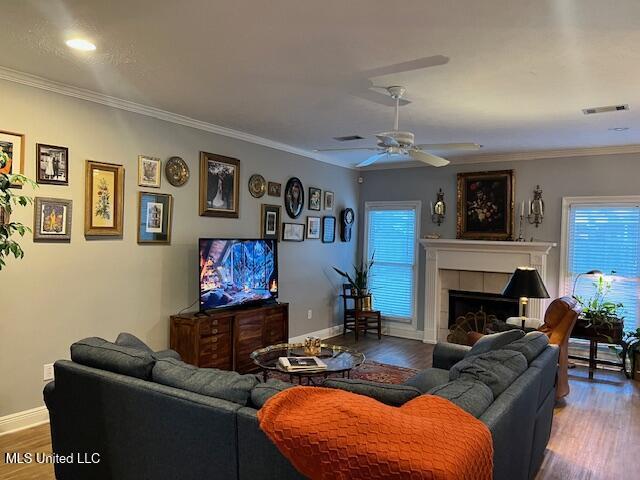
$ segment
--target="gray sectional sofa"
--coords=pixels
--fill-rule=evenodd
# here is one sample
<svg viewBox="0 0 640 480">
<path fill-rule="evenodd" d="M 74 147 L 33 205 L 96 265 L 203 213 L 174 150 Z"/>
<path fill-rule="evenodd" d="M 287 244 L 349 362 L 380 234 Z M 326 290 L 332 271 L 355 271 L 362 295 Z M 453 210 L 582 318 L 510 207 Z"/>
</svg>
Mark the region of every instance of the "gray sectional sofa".
<svg viewBox="0 0 640 480">
<path fill-rule="evenodd" d="M 297 479 L 302 478 L 259 428 L 256 413 L 268 398 L 291 385 L 280 381 L 261 382 L 257 376 L 195 368 L 182 363 L 174 352 L 154 352 L 126 336 L 116 343 L 94 338 L 79 341 L 71 347 L 71 361 L 61 360 L 55 363 L 55 381 L 45 385 L 44 396 L 50 414 L 53 451 L 61 455 L 98 459 L 97 463 L 59 463 L 54 466 L 58 480 L 103 479 Z M 392 386 L 360 381 L 336 379 L 326 382 L 325 387 L 339 388 L 374 397 L 390 405 L 399 405 L 416 396 L 427 393 L 448 398 L 483 421 L 491 431 L 494 443 L 494 478 L 501 480 L 532 479 L 540 466 L 550 434 L 554 403 L 558 350 L 539 335 L 530 334 L 522 338 L 490 336 L 472 348 L 449 344 L 438 344 L 435 349 L 432 368 L 421 372 L 403 386 Z"/>
</svg>

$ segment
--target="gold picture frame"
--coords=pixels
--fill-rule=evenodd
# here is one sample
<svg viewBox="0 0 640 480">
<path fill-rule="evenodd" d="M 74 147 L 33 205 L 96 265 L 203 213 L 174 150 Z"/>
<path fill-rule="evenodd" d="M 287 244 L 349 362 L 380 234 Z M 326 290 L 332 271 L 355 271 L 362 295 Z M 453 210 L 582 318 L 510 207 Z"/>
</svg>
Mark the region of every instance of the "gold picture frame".
<svg viewBox="0 0 640 480">
<path fill-rule="evenodd" d="M 0 147 L 7 153 L 11 159 L 11 163 L 0 169 L 0 173 L 13 174 L 24 174 L 25 151 L 25 134 L 2 130 L 0 130 Z M 22 183 L 15 183 L 10 186 L 13 188 L 22 188 Z"/>
<path fill-rule="evenodd" d="M 238 159 L 206 152 L 200 152 L 199 211 L 200 216 L 239 218 L 240 163 Z"/>
<path fill-rule="evenodd" d="M 123 233 L 124 176 L 125 171 L 122 165 L 87 160 L 85 166 L 85 237 L 121 237 Z"/>
<path fill-rule="evenodd" d="M 462 239 L 489 240 L 505 241 L 513 240 L 514 224 L 514 203 L 515 177 L 513 170 L 457 173 L 457 238 Z"/>
</svg>

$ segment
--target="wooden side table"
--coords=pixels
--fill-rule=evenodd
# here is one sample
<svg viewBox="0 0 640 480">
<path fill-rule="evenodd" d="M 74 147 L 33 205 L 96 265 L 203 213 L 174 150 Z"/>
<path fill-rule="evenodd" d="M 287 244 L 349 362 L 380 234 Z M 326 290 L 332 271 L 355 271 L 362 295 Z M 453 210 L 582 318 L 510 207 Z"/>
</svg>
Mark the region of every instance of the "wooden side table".
<svg viewBox="0 0 640 480">
<path fill-rule="evenodd" d="M 363 330 L 365 334 L 371 326 L 377 330 L 378 339 L 381 339 L 381 311 L 375 310 L 366 310 L 361 307 L 367 303 L 371 304 L 371 295 L 357 295 L 349 293 L 345 293 L 342 295 L 344 303 L 344 335 L 349 330 L 353 330 L 355 334 L 355 340 L 358 341 L 359 337 L 359 331 Z M 348 301 L 353 301 L 354 307 L 353 309 L 348 308 Z"/>
<path fill-rule="evenodd" d="M 598 364 L 620 367 L 625 376 L 629 378 L 629 373 L 626 368 L 626 359 L 628 346 L 623 339 L 623 331 L 622 327 L 609 332 L 610 335 L 605 335 L 592 328 L 586 328 L 586 320 L 579 319 L 570 337 L 590 341 L 589 348 L 589 357 L 574 355 L 569 355 L 569 359 L 588 361 L 589 367 L 589 379 L 593 379 L 594 373 Z M 608 345 L 614 345 L 622 347 L 622 360 L 619 362 L 597 358 L 598 343 Z"/>
</svg>

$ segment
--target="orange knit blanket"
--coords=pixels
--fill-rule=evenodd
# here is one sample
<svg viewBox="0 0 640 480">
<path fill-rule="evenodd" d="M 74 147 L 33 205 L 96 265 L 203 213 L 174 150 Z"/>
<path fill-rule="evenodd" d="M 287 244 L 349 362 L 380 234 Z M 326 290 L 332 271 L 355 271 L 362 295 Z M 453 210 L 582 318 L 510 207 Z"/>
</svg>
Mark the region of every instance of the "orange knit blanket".
<svg viewBox="0 0 640 480">
<path fill-rule="evenodd" d="M 271 398 L 258 413 L 261 428 L 299 472 L 312 479 L 378 479 L 491 480 L 493 467 L 493 446 L 490 431 L 483 423 L 447 400 L 432 395 L 423 395 L 410 401 L 398 408 L 385 405 L 373 399 L 341 390 L 311 387 L 295 387 L 284 391 Z"/>
</svg>

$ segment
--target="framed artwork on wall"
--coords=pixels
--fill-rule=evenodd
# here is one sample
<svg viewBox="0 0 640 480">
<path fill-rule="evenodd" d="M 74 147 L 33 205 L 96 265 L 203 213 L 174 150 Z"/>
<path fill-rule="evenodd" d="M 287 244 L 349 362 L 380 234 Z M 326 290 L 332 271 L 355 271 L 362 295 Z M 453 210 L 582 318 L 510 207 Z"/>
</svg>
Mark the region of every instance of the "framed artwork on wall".
<svg viewBox="0 0 640 480">
<path fill-rule="evenodd" d="M 322 243 L 331 243 L 335 242 L 335 236 L 336 218 L 333 216 L 325 216 L 322 220 Z"/>
<path fill-rule="evenodd" d="M 281 207 L 277 205 L 262 204 L 261 209 L 261 224 L 260 229 L 262 238 L 267 239 L 272 239 L 279 240 L 279 230 L 281 211 Z"/>
<path fill-rule="evenodd" d="M 325 190 L 324 195 L 324 209 L 327 210 L 333 210 L 334 206 L 334 193 L 330 191 Z"/>
<path fill-rule="evenodd" d="M 457 180 L 457 238 L 466 239 L 495 240 L 512 240 L 514 228 L 514 186 L 515 180 L 513 170 L 504 170 L 500 171 L 458 173 Z"/>
<path fill-rule="evenodd" d="M 25 135 L 23 134 L 0 130 L 0 149 L 7 155 L 8 159 L 7 163 L 2 167 L 0 168 L 0 172 L 9 175 L 24 174 L 24 155 Z M 17 182 L 11 185 L 14 188 L 20 188 L 23 186 Z"/>
<path fill-rule="evenodd" d="M 321 210 L 322 197 L 322 193 L 321 189 L 313 187 L 309 187 L 309 202 L 308 209 L 311 210 L 317 211 Z"/>
<path fill-rule="evenodd" d="M 138 158 L 138 186 L 145 187 L 160 188 L 161 184 L 161 160 L 158 158 L 141 155 Z"/>
<path fill-rule="evenodd" d="M 302 213 L 304 206 L 304 188 L 300 180 L 296 177 L 291 177 L 286 184 L 284 194 L 285 208 L 289 217 L 294 218 L 298 218 Z"/>
<path fill-rule="evenodd" d="M 282 238 L 283 241 L 294 241 L 301 242 L 304 240 L 305 226 L 304 224 L 288 223 L 283 223 Z"/>
<path fill-rule="evenodd" d="M 344 242 L 349 242 L 351 239 L 351 234 L 352 226 L 355 220 L 355 215 L 354 210 L 350 208 L 342 209 L 341 216 L 341 240 Z"/>
<path fill-rule="evenodd" d="M 205 152 L 200 152 L 200 200 L 199 204 L 200 216 L 239 218 L 239 192 L 240 160 L 233 158 Z"/>
<path fill-rule="evenodd" d="M 33 238 L 34 242 L 70 242 L 71 238 L 72 206 L 72 200 L 54 198 L 36 197 L 34 200 L 34 219 Z"/>
<path fill-rule="evenodd" d="M 69 184 L 68 174 L 69 170 L 69 156 L 67 147 L 56 146 L 43 144 L 36 144 L 36 181 L 40 184 L 48 184 L 66 186 Z"/>
<path fill-rule="evenodd" d="M 268 184 L 267 193 L 269 196 L 280 197 L 281 195 L 281 184 L 277 182 L 273 182 L 269 181 Z"/>
<path fill-rule="evenodd" d="M 170 244 L 171 238 L 172 210 L 172 206 L 173 200 L 172 195 L 148 192 L 139 192 L 138 211 L 138 229 L 137 240 L 139 244 L 153 243 L 158 244 Z"/>
<path fill-rule="evenodd" d="M 87 160 L 85 170 L 85 236 L 122 236 L 123 232 L 124 175 L 125 171 L 122 165 L 98 162 Z"/>
<path fill-rule="evenodd" d="M 309 239 L 320 239 L 321 227 L 321 221 L 320 217 L 309 216 L 307 217 L 306 238 Z"/>
</svg>

